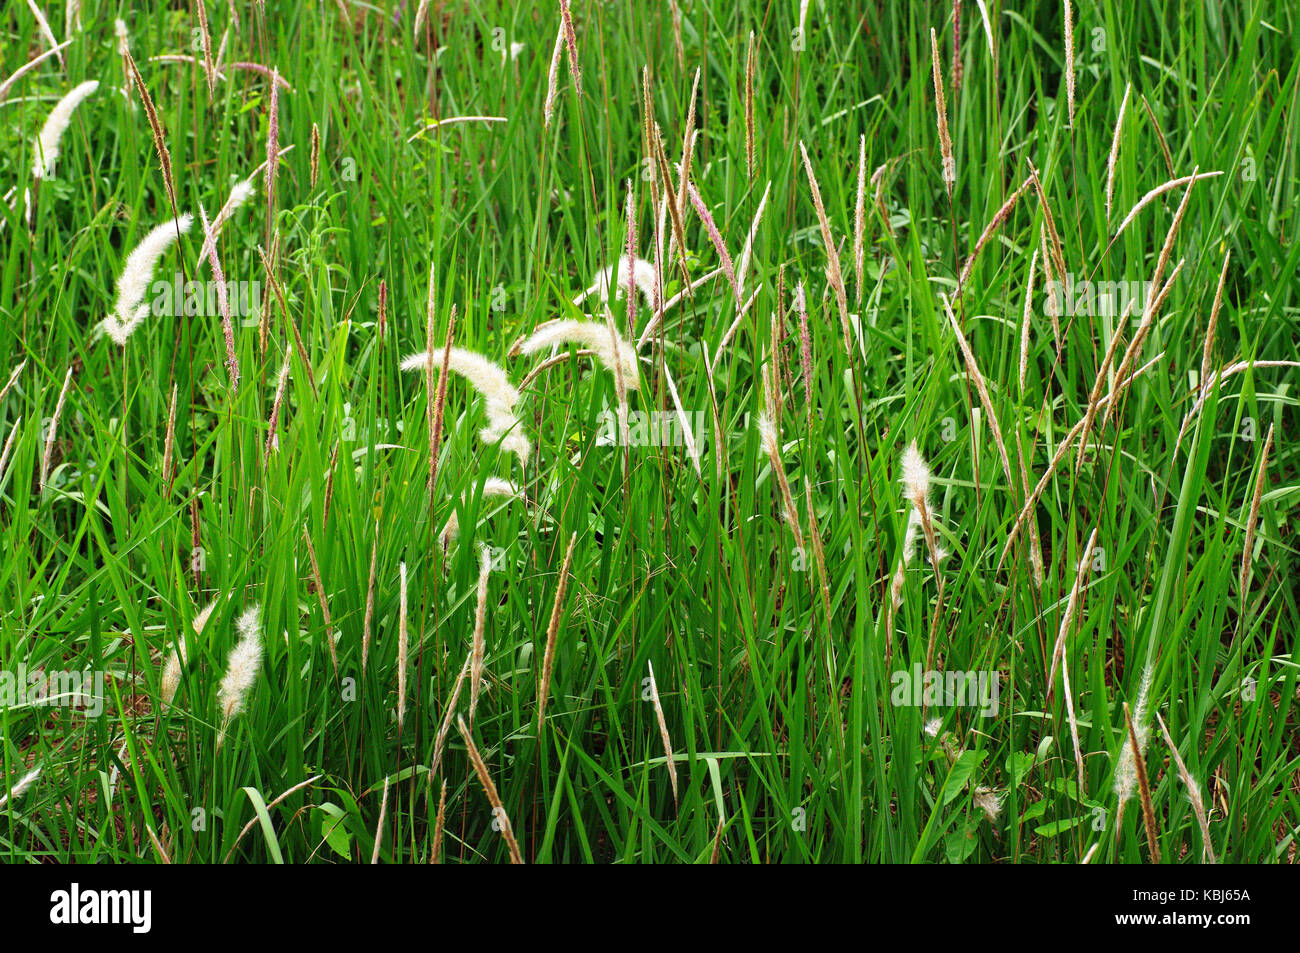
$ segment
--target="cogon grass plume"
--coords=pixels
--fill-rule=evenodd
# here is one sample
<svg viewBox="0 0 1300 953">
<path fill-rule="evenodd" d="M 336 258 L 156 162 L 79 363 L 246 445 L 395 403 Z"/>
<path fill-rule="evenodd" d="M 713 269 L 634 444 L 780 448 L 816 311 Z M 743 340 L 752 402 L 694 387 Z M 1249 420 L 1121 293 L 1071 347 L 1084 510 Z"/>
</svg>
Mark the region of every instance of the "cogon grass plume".
<svg viewBox="0 0 1300 953">
<path fill-rule="evenodd" d="M 481 492 L 481 498 L 496 497 L 511 499 L 522 499 L 521 490 L 514 484 L 508 480 L 493 476 L 485 479 Z M 443 549 L 447 550 L 455 543 L 459 536 L 459 520 L 456 510 L 453 508 L 439 537 Z"/>
<path fill-rule="evenodd" d="M 262 663 L 262 643 L 260 607 L 254 606 L 243 613 L 236 622 L 236 629 L 239 639 L 229 655 L 226 673 L 221 681 L 218 696 L 218 707 L 222 718 L 217 739 L 217 749 L 222 746 L 231 721 L 245 709 L 248 697 L 260 671 Z"/>
<path fill-rule="evenodd" d="M 1149 724 L 1146 717 L 1152 674 L 1149 665 L 1142 673 L 1136 704 L 1131 718 L 1125 703 L 1125 719 L 1132 728 L 1121 748 L 1114 776 L 1114 791 L 1118 799 L 1117 835 L 1125 804 L 1133 797 L 1138 779 L 1136 759 L 1143 757 L 1149 734 Z"/>
<path fill-rule="evenodd" d="M 152 281 L 157 263 L 180 235 L 189 231 L 194 218 L 188 213 L 154 227 L 129 255 L 117 283 L 118 294 L 114 314 L 105 319 L 98 327 L 117 344 L 124 347 L 127 340 L 150 314 L 150 307 L 144 300 Z"/>
<path fill-rule="evenodd" d="M 0 808 L 4 807 L 11 799 L 16 802 L 20 798 L 33 786 L 40 776 L 42 771 L 41 767 L 37 766 L 21 777 L 13 784 L 8 793 L 0 795 Z"/>
<path fill-rule="evenodd" d="M 626 438 L 627 406 L 627 391 L 639 389 L 639 377 L 636 353 L 632 345 L 621 337 L 610 321 L 603 324 L 597 322 L 566 319 L 559 319 L 539 324 L 530 336 L 515 343 L 510 353 L 530 355 L 568 343 L 577 343 L 592 351 L 604 367 L 614 375 L 619 399 L 620 424 Z"/>
<path fill-rule="evenodd" d="M 183 668 L 188 662 L 188 652 L 184 635 L 179 634 L 175 646 L 166 660 L 160 679 L 160 708 L 164 713 L 170 707 L 178 688 Z M 191 622 L 191 629 L 197 639 L 201 636 L 219 600 L 214 600 L 196 614 Z"/>
<path fill-rule="evenodd" d="M 938 564 L 944 555 L 938 546 L 933 522 L 929 497 L 931 477 L 930 467 L 920 453 L 914 440 L 905 450 L 901 462 L 902 480 L 906 497 L 917 510 L 922 530 L 932 562 L 937 574 Z"/>
<path fill-rule="evenodd" d="M 562 21 L 557 32 L 548 72 L 548 84 L 544 102 L 543 112 L 544 128 L 548 130 L 554 115 L 555 103 L 558 91 L 558 74 L 562 48 L 564 44 L 565 30 Z"/>
<path fill-rule="evenodd" d="M 615 299 L 622 299 L 630 286 L 639 291 L 647 308 L 654 310 L 657 290 L 657 273 L 653 264 L 645 259 L 637 258 L 629 254 L 621 256 L 617 264 L 618 274 L 615 290 Z M 573 303 L 580 306 L 587 297 L 593 294 L 597 295 L 602 302 L 608 302 L 610 287 L 614 266 L 608 265 L 598 271 L 592 283 L 587 289 L 574 299 Z"/>
<path fill-rule="evenodd" d="M 489 424 L 478 435 L 486 443 L 499 443 L 502 449 L 515 455 L 525 465 L 532 447 L 514 413 L 514 408 L 519 399 L 519 392 L 511 385 L 505 372 L 502 368 L 480 353 L 452 346 L 446 354 L 446 364 L 450 371 L 466 379 L 484 399 Z M 442 370 L 444 354 L 426 351 L 411 355 L 402 360 L 400 367 L 403 371 L 424 370 Z"/>
<path fill-rule="evenodd" d="M 886 614 L 886 641 L 885 660 L 887 664 L 892 654 L 892 642 L 896 614 L 901 605 L 907 565 L 912 561 L 919 536 L 924 538 L 936 578 L 939 578 L 939 563 L 945 555 L 937 545 L 933 528 L 929 498 L 931 475 L 929 466 L 913 441 L 906 447 L 901 460 L 901 479 L 904 489 L 904 496 L 910 503 L 901 556 L 891 581 L 889 609 Z"/>
<path fill-rule="evenodd" d="M 126 64 L 126 59 L 129 54 L 129 35 L 127 27 L 123 19 L 115 17 L 114 24 L 114 32 L 116 44 L 116 52 L 122 57 L 127 80 L 130 81 L 130 69 Z"/>
<path fill-rule="evenodd" d="M 98 89 L 99 81 L 89 80 L 78 85 L 63 97 L 51 110 L 46 121 L 34 143 L 33 177 L 38 180 L 53 177 L 60 150 L 61 140 L 69 126 L 74 112 L 81 103 Z"/>
<path fill-rule="evenodd" d="M 1123 706 L 1129 744 L 1134 754 L 1133 765 L 1139 792 L 1144 824 L 1151 861 L 1156 864 L 1160 864 L 1160 854 L 1158 844 L 1153 804 L 1142 748 L 1145 744 L 1145 737 L 1140 739 L 1126 701 Z"/>
<path fill-rule="evenodd" d="M 609 373 L 621 372 L 629 390 L 636 390 L 641 381 L 637 369 L 637 351 L 617 334 L 611 339 L 609 327 L 596 321 L 579 321 L 562 319 L 553 321 L 544 321 L 527 337 L 511 348 L 511 354 L 532 354 L 572 342 L 590 349 Z"/>
</svg>

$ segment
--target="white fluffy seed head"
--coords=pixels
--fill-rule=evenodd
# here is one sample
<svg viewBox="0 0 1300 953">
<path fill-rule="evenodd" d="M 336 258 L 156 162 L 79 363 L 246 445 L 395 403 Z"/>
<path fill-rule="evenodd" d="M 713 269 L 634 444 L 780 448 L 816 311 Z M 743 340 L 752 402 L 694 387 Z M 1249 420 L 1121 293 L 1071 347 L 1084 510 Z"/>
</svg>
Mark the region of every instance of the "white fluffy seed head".
<svg viewBox="0 0 1300 953">
<path fill-rule="evenodd" d="M 656 273 L 653 264 L 641 258 L 630 259 L 626 254 L 618 260 L 618 276 L 615 289 L 615 300 L 624 298 L 629 283 L 633 284 L 641 294 L 646 307 L 653 309 L 656 289 Z M 609 301 L 609 286 L 614 266 L 606 266 L 597 273 L 589 292 L 594 291 L 604 303 Z"/>
<path fill-rule="evenodd" d="M 567 343 L 576 343 L 593 351 L 604 367 L 612 373 L 621 370 L 625 386 L 630 390 L 636 390 L 639 384 L 638 364 L 635 350 L 632 345 L 611 329 L 608 323 L 572 320 L 556 320 L 540 324 L 531 336 L 519 345 L 519 350 L 525 354 L 531 354 Z"/>
<path fill-rule="evenodd" d="M 447 363 L 451 371 L 466 379 L 484 399 L 488 425 L 480 431 L 479 436 L 484 443 L 495 444 L 499 442 L 502 450 L 513 454 L 525 465 L 531 452 L 531 444 L 513 410 L 520 396 L 501 367 L 480 353 L 460 348 L 452 347 L 447 356 Z M 441 371 L 443 360 L 443 351 L 413 353 L 400 364 L 403 371 L 426 370 L 430 362 Z"/>
<path fill-rule="evenodd" d="M 974 801 L 977 807 L 983 812 L 990 823 L 996 822 L 1001 810 L 1002 803 L 1000 794 L 991 788 L 984 786 L 977 786 L 974 793 Z"/>
<path fill-rule="evenodd" d="M 914 440 L 908 446 L 903 454 L 901 463 L 902 480 L 907 498 L 918 506 L 924 506 L 929 494 L 931 473 L 929 466 L 920 453 Z"/>
<path fill-rule="evenodd" d="M 1137 785 L 1137 773 L 1132 743 L 1126 730 L 1122 733 L 1124 737 L 1114 781 L 1114 790 L 1121 805 L 1133 796 Z M 1151 670 L 1149 666 L 1143 673 L 1136 704 L 1131 713 L 1132 722 L 1140 753 L 1144 753 L 1149 735 L 1149 725 L 1146 712 L 1151 679 Z"/>
<path fill-rule="evenodd" d="M 73 113 L 79 104 L 97 90 L 99 85 L 98 81 L 90 80 L 80 84 L 67 94 L 54 106 L 34 144 L 35 155 L 32 175 L 37 179 L 45 179 L 53 175 L 60 148 L 60 142 L 70 124 Z"/>
<path fill-rule="evenodd" d="M 262 650 L 260 608 L 255 606 L 242 614 L 236 623 L 239 640 L 229 654 L 227 670 L 220 685 L 219 702 L 223 718 L 227 722 L 244 709 L 250 691 L 260 670 L 262 659 Z"/>
<path fill-rule="evenodd" d="M 489 412 L 495 407 L 508 411 L 519 401 L 519 393 L 510 383 L 504 370 L 484 355 L 474 351 L 453 347 L 448 354 L 448 364 L 451 371 L 465 378 L 487 401 Z M 422 352 L 408 356 L 401 363 L 402 371 L 425 370 L 430 360 L 438 371 L 442 368 L 443 351 L 437 350 L 432 353 Z"/>
<path fill-rule="evenodd" d="M 125 346 L 126 341 L 149 314 L 150 308 L 144 300 L 152 281 L 157 262 L 181 234 L 188 232 L 193 222 L 193 216 L 187 213 L 154 227 L 129 255 L 117 283 L 118 294 L 115 313 L 106 318 L 100 327 L 118 346 Z"/>
<path fill-rule="evenodd" d="M 765 413 L 760 413 L 757 423 L 763 450 L 770 457 L 780 457 L 780 446 L 779 435 L 774 421 Z"/>
<path fill-rule="evenodd" d="M 497 477 L 488 477 L 484 484 L 481 495 L 485 499 L 489 497 L 504 497 L 514 499 L 522 498 L 519 488 L 510 481 Z M 444 527 L 442 535 L 442 543 L 444 548 L 449 547 L 459 536 L 459 520 L 456 510 L 453 509 Z"/>
<path fill-rule="evenodd" d="M 183 666 L 188 663 L 186 643 L 183 636 L 178 638 L 176 646 L 166 661 L 160 682 L 161 696 L 161 706 L 164 711 L 170 706 L 178 688 Z M 217 605 L 217 601 L 213 601 L 196 614 L 192 622 L 192 628 L 196 636 L 201 635 L 212 613 Z"/>
<path fill-rule="evenodd" d="M 41 768 L 38 766 L 17 780 L 11 787 L 11 795 L 0 793 L 0 807 L 4 806 L 11 796 L 15 802 L 34 784 L 41 774 Z"/>
</svg>

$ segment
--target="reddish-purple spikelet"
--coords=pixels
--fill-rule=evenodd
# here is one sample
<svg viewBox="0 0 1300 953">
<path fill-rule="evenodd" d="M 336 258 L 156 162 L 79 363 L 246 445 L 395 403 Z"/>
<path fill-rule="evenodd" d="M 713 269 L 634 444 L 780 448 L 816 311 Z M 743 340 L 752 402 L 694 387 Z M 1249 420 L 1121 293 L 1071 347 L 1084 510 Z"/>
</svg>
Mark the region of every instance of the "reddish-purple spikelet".
<svg viewBox="0 0 1300 953">
<path fill-rule="evenodd" d="M 576 92 L 581 96 L 581 71 L 579 63 L 575 32 L 568 0 L 560 0 L 560 5 L 563 27 L 568 54 L 570 70 L 573 77 Z"/>
<path fill-rule="evenodd" d="M 731 286 L 738 308 L 742 303 L 740 293 L 732 260 L 721 235 L 710 212 L 700 196 L 693 182 L 687 180 L 686 187 L 692 204 L 705 226 L 710 239 L 719 255 L 722 266 Z"/>
</svg>

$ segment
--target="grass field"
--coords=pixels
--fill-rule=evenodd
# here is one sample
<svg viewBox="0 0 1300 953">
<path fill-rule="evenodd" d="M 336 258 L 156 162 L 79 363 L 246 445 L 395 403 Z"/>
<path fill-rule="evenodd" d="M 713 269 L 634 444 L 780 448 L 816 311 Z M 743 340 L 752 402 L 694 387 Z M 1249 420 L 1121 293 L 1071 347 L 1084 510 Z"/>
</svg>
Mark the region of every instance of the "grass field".
<svg viewBox="0 0 1300 953">
<path fill-rule="evenodd" d="M 1293 862 L 1300 823 L 1297 390 L 1300 19 L 1288 3 L 1092 4 L 746 2 L 394 3 L 37 3 L 0 15 L 0 81 L 60 45 L 0 92 L 0 538 L 0 858 L 7 862 Z M 62 97 L 92 79 L 54 154 L 42 128 Z M 603 270 L 631 254 L 641 288 Z"/>
</svg>

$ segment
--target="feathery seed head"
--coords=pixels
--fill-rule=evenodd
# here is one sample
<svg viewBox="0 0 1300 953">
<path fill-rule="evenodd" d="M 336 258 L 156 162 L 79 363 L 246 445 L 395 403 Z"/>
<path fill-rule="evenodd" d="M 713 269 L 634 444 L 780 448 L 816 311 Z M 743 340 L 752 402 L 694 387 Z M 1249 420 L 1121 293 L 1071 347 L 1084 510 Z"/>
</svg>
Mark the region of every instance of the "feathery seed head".
<svg viewBox="0 0 1300 953">
<path fill-rule="evenodd" d="M 517 346 L 521 353 L 530 355 L 542 350 L 566 343 L 577 343 L 593 351 L 607 371 L 615 372 L 617 364 L 627 389 L 637 389 L 639 383 L 638 364 L 634 347 L 620 336 L 606 323 L 571 320 L 556 320 L 540 324 L 531 336 Z"/>
<path fill-rule="evenodd" d="M 243 711 L 250 691 L 261 668 L 262 658 L 260 607 L 254 606 L 242 614 L 235 623 L 239 640 L 229 654 L 227 671 L 220 684 L 218 700 L 224 722 L 228 722 L 236 715 Z"/>
<path fill-rule="evenodd" d="M 531 444 L 513 411 L 520 396 L 518 390 L 512 386 L 504 370 L 480 353 L 452 346 L 447 356 L 447 363 L 451 371 L 465 378 L 484 399 L 488 425 L 480 431 L 479 436 L 484 443 L 500 443 L 501 449 L 514 454 L 524 464 L 531 452 Z M 440 369 L 443 361 L 443 351 L 434 350 L 410 355 L 401 362 L 401 370 L 426 370 L 431 362 L 435 369 Z"/>
<path fill-rule="evenodd" d="M 1114 782 L 1114 791 L 1121 805 L 1131 798 L 1135 792 L 1137 784 L 1137 773 L 1132 746 L 1125 731 Z M 1140 751 L 1144 753 L 1148 738 L 1150 726 L 1147 720 L 1146 712 L 1152 672 L 1149 666 L 1143 672 L 1136 705 L 1133 710 L 1132 720 Z"/>
<path fill-rule="evenodd" d="M 11 796 L 15 801 L 23 795 L 35 782 L 39 777 L 42 769 L 38 766 L 20 778 L 12 785 L 11 794 L 0 794 L 0 807 L 4 806 Z"/>
<path fill-rule="evenodd" d="M 918 506 L 924 506 L 928 498 L 931 474 L 929 466 L 920 453 L 914 440 L 905 450 L 902 459 L 902 480 L 907 498 Z"/>
<path fill-rule="evenodd" d="M 118 346 L 125 346 L 126 340 L 140 325 L 149 314 L 150 308 L 144 300 L 153 279 L 155 267 L 162 256 L 181 234 L 188 232 L 193 222 L 193 216 L 186 213 L 153 228 L 129 255 L 117 283 L 118 294 L 115 313 L 104 320 L 100 327 Z"/>
<path fill-rule="evenodd" d="M 764 452 L 771 456 L 780 457 L 780 446 L 779 437 L 775 423 L 766 413 L 760 413 L 757 424 Z"/>
<path fill-rule="evenodd" d="M 629 265 L 629 256 L 625 255 L 620 257 L 618 264 L 618 276 L 615 291 L 616 300 L 624 298 L 628 284 L 633 284 L 641 294 L 647 308 L 653 309 L 657 276 L 653 264 L 643 259 L 634 258 Z M 609 284 L 612 276 L 613 266 L 606 266 L 597 273 L 591 289 L 606 303 L 609 299 Z"/>
<path fill-rule="evenodd" d="M 78 105 L 98 89 L 98 81 L 90 80 L 80 84 L 67 94 L 54 106 L 34 144 L 35 154 L 33 169 L 33 175 L 37 180 L 52 177 L 59 153 L 61 139 L 69 126 L 74 112 Z"/>
</svg>

